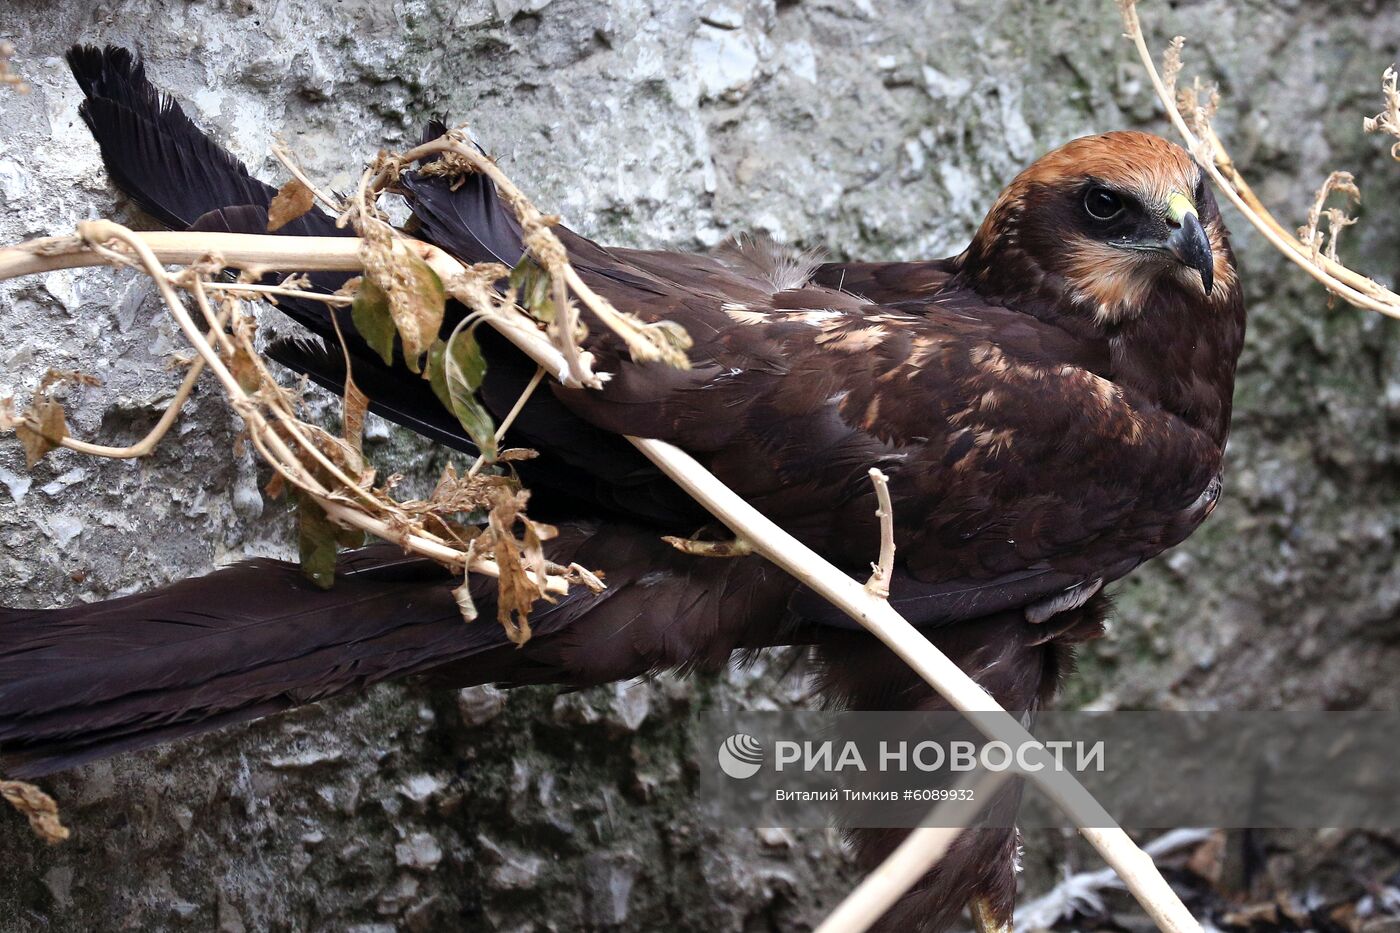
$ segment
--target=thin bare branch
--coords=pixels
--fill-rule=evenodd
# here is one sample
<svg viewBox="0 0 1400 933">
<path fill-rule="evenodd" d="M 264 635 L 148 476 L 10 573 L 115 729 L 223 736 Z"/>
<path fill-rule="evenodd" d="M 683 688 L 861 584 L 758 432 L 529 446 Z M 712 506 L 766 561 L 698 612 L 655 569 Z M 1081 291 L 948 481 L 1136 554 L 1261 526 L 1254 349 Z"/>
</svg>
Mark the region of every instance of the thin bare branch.
<svg viewBox="0 0 1400 933">
<path fill-rule="evenodd" d="M 507 431 L 541 383 L 545 375 L 544 367 L 537 367 L 535 373 L 510 410 L 495 431 L 495 437 L 498 442 L 503 440 Z M 484 456 L 478 456 L 469 470 L 468 476 L 476 475 L 485 463 Z"/>
<path fill-rule="evenodd" d="M 873 572 L 866 585 L 868 592 L 884 600 L 889 597 L 895 551 L 893 516 L 893 509 L 886 475 L 877 468 L 870 468 L 869 475 L 875 489 L 878 504 L 877 515 L 880 521 L 881 537 L 880 549 L 878 562 L 872 565 Z"/>
</svg>

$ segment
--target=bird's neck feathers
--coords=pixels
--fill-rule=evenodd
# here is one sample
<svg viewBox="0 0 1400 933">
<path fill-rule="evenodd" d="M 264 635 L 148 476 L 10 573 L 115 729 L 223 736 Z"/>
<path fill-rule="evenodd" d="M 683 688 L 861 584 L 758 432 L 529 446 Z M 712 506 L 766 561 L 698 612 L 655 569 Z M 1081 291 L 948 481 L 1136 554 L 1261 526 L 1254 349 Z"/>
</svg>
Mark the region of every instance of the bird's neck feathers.
<svg viewBox="0 0 1400 933">
<path fill-rule="evenodd" d="M 1206 432 L 1223 447 L 1227 435 L 1236 364 L 1242 346 L 1245 327 L 1244 303 L 1226 231 L 1217 213 L 1206 220 L 1207 232 L 1215 245 L 1215 287 L 1207 297 L 1193 270 L 1154 270 L 1112 262 L 1110 255 L 1077 253 L 1074 243 L 1051 243 L 1025 233 L 1018 217 L 1025 203 L 1007 192 L 992 210 L 968 248 L 951 262 L 956 271 L 945 288 L 969 288 L 988 302 L 1031 315 L 1086 341 L 1101 340 L 1107 345 L 1110 370 L 1102 375 Z"/>
</svg>

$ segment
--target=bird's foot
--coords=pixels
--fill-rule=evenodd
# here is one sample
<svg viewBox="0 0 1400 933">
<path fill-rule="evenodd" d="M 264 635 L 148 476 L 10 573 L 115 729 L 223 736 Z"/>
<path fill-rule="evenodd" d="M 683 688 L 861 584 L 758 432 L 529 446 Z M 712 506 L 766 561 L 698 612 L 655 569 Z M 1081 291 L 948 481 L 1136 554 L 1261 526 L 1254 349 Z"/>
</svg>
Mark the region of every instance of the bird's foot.
<svg viewBox="0 0 1400 933">
<path fill-rule="evenodd" d="M 987 898 L 979 895 L 973 898 L 969 904 L 969 909 L 976 933 L 1012 933 L 1013 925 L 1010 916 L 999 917 Z"/>
</svg>

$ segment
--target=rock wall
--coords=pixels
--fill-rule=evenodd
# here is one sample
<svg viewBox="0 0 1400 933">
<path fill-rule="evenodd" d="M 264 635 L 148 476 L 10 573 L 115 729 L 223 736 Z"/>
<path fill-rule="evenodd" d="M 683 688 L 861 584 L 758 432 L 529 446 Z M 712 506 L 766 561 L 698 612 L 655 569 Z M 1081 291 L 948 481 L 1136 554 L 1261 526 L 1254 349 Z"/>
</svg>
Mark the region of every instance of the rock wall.
<svg viewBox="0 0 1400 933">
<path fill-rule="evenodd" d="M 343 188 L 378 146 L 403 147 L 432 114 L 464 120 L 536 201 L 603 242 L 703 250 L 735 231 L 761 231 L 842 257 L 925 257 L 959 250 L 1003 183 L 1040 152 L 1076 135 L 1120 127 L 1164 130 L 1109 0 L 735 0 L 729 3 L 559 0 L 285 0 L 53 2 L 10 0 L 0 10 L 0 38 L 14 42 L 30 96 L 0 95 L 0 242 L 68 231 L 89 216 L 149 224 L 108 186 L 60 54 L 74 40 L 139 47 L 154 78 L 265 178 L 279 177 L 267 146 L 280 132 L 318 177 Z M 550 691 L 440 693 L 398 686 L 81 770 L 49 782 L 77 831 L 72 842 L 49 849 L 0 812 L 0 929 L 436 930 L 792 930 L 809 928 L 854 880 L 837 839 L 823 833 L 717 832 L 692 816 L 688 716 L 703 706 L 802 703 L 802 659 L 784 654 L 727 677 L 618 686 L 560 698 Z M 1392 558 L 1400 526 L 1400 344 L 1393 324 L 1327 300 L 1230 211 L 1252 311 L 1223 506 L 1191 542 L 1121 584 L 1114 635 L 1088 649 L 1069 699 L 1100 706 L 1389 707 L 1400 701 L 1400 572 Z M 0 440 L 0 603 L 45 606 L 130 592 L 254 554 L 288 555 L 288 516 L 258 493 L 265 477 L 250 457 L 230 454 L 239 426 L 214 389 L 203 387 L 157 455 L 121 464 L 57 452 L 30 474 L 15 443 Z M 1226 97 L 1220 125 L 1246 172 L 1285 222 L 1300 222 L 1314 186 L 1334 167 L 1356 171 L 1367 196 L 1361 225 L 1347 232 L 1343 255 L 1390 284 L 1398 277 L 1400 169 L 1358 124 L 1379 108 L 1379 71 L 1395 57 L 1400 11 L 1383 1 L 1246 3 L 1206 0 L 1145 7 L 1153 45 L 1188 34 L 1188 65 L 1220 80 Z M 166 361 L 182 344 L 140 278 L 99 271 L 61 272 L 0 286 L 0 393 L 25 397 L 48 367 L 92 371 L 107 383 L 69 398 L 77 434 L 129 443 L 153 422 L 178 381 Z M 442 467 L 443 455 L 380 422 L 371 429 L 372 455 L 422 481 Z M 1053 877 L 1061 848 L 1031 841 L 1027 890 Z"/>
</svg>

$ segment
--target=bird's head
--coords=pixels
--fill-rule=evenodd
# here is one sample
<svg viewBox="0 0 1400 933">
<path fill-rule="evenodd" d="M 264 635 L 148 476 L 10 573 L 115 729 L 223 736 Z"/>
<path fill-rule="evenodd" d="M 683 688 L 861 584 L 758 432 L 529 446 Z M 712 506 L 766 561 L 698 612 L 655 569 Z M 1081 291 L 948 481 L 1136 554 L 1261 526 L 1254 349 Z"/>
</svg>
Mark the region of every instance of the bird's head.
<svg viewBox="0 0 1400 933">
<path fill-rule="evenodd" d="M 1146 313 L 1167 297 L 1217 304 L 1233 300 L 1236 283 L 1228 236 L 1204 173 L 1186 150 L 1159 137 L 1141 132 L 1116 132 L 1076 139 L 1042 157 L 1018 176 L 1000 196 L 960 261 L 963 281 L 985 296 L 1083 318 L 1090 324 L 1109 328 Z"/>
</svg>

